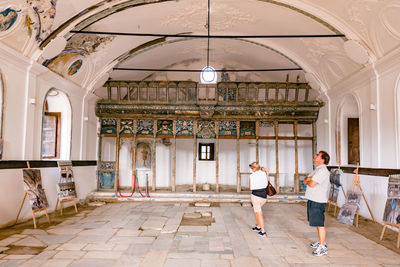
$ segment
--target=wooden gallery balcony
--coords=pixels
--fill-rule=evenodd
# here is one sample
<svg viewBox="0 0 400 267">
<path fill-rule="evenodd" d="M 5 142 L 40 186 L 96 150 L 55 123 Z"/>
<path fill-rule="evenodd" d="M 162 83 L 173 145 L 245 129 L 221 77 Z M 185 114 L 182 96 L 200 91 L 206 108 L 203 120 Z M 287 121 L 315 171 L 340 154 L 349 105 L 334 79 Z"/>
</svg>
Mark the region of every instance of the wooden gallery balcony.
<svg viewBox="0 0 400 267">
<path fill-rule="evenodd" d="M 96 116 L 103 117 L 111 116 L 116 117 L 149 117 L 153 116 L 174 117 L 229 118 L 242 119 L 240 118 L 291 120 L 317 120 L 319 108 L 324 104 L 315 99 L 315 93 L 307 83 L 275 82 L 258 83 L 242 82 L 222 82 L 211 85 L 206 85 L 188 81 L 152 82 L 122 81 L 108 81 L 103 86 L 107 88 L 107 95 L 97 103 Z"/>
</svg>

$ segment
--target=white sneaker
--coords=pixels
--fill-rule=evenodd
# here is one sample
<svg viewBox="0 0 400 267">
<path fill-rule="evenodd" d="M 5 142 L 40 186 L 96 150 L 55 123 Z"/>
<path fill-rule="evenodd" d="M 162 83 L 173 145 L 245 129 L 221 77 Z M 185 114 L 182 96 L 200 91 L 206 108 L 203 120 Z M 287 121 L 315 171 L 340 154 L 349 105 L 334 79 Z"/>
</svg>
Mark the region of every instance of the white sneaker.
<svg viewBox="0 0 400 267">
<path fill-rule="evenodd" d="M 321 256 L 326 255 L 328 254 L 327 247 L 325 246 L 319 245 L 317 249 L 313 252 L 311 253 L 315 256 Z"/>
<path fill-rule="evenodd" d="M 314 248 L 313 249 L 319 248 L 318 247 L 320 244 L 318 240 L 317 242 L 313 243 L 310 244 L 310 248 Z M 327 247 L 326 243 L 325 246 L 326 247 Z"/>
</svg>

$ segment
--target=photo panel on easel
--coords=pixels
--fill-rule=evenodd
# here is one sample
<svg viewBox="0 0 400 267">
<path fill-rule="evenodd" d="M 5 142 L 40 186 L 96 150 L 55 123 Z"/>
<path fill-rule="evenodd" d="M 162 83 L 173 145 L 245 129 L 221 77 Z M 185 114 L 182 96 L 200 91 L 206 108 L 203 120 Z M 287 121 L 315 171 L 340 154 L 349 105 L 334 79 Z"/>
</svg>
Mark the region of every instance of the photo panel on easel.
<svg viewBox="0 0 400 267">
<path fill-rule="evenodd" d="M 358 208 L 358 205 L 353 203 L 345 203 L 340 210 L 340 211 L 337 218 L 338 221 L 352 226 L 353 225 L 354 217 Z"/>
<path fill-rule="evenodd" d="M 392 198 L 393 199 L 388 199 L 386 202 L 383 218 L 383 221 L 396 224 L 400 224 L 400 199 Z"/>
<path fill-rule="evenodd" d="M 42 183 L 41 178 L 41 174 L 39 169 L 23 169 L 23 173 L 24 189 L 26 193 L 27 193 L 29 198 L 32 210 L 38 210 L 43 209 L 48 207 L 48 203 Z"/>
<path fill-rule="evenodd" d="M 72 198 L 76 198 L 76 193 L 75 184 L 73 176 L 72 162 L 70 161 L 58 161 L 58 165 L 60 173 L 60 177 L 58 182 L 57 185 L 58 196 L 60 200 Z"/>
<path fill-rule="evenodd" d="M 400 175 L 391 175 L 389 176 L 388 187 L 388 198 L 400 198 Z"/>
</svg>

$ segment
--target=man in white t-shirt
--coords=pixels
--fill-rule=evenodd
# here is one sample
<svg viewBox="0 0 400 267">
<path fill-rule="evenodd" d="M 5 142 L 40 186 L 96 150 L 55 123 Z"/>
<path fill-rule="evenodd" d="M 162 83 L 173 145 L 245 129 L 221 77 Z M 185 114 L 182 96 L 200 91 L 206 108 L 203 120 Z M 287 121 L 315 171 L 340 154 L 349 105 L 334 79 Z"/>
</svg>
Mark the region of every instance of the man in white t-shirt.
<svg viewBox="0 0 400 267">
<path fill-rule="evenodd" d="M 322 256 L 328 254 L 325 242 L 326 236 L 326 230 L 324 224 L 325 217 L 324 215 L 330 187 L 330 173 L 326 166 L 329 163 L 330 157 L 328 153 L 324 151 L 321 151 L 313 157 L 316 168 L 309 176 L 304 179 L 304 183 L 307 187 L 305 195 L 305 198 L 308 199 L 307 206 L 307 217 L 310 226 L 317 227 L 318 237 L 319 235 L 319 241 L 309 245 L 309 246 L 316 249 L 312 254 L 316 256 Z"/>
</svg>

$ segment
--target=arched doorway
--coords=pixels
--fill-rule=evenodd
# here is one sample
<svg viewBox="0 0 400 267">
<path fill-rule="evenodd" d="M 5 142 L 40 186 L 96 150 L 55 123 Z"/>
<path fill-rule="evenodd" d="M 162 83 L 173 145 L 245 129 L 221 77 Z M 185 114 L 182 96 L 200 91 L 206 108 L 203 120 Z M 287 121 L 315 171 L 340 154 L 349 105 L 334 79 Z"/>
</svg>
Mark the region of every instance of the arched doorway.
<svg viewBox="0 0 400 267">
<path fill-rule="evenodd" d="M 64 93 L 56 89 L 52 88 L 46 94 L 43 105 L 42 122 L 42 126 L 41 159 L 55 159 L 66 160 L 70 159 L 71 148 L 72 111 L 68 96 Z"/>
</svg>

